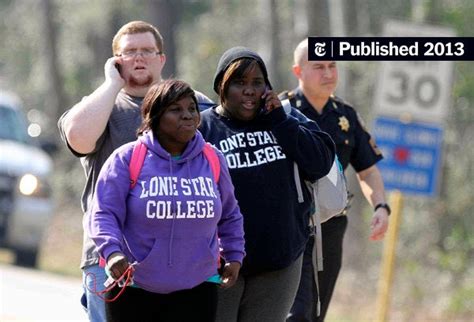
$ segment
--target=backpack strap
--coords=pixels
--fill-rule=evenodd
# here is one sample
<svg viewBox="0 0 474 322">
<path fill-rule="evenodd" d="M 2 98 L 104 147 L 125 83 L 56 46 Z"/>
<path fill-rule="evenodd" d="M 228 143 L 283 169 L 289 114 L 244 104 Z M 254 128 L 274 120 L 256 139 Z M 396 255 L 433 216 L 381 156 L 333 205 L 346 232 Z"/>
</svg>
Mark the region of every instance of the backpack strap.
<svg viewBox="0 0 474 322">
<path fill-rule="evenodd" d="M 319 316 L 321 311 L 321 303 L 319 294 L 319 282 L 318 278 L 319 272 L 323 270 L 322 238 L 320 213 L 317 196 L 318 190 L 318 181 L 317 181 L 311 185 L 313 206 L 314 208 L 314 212 L 310 217 L 310 224 L 311 234 L 314 238 L 314 242 L 311 257 L 314 274 L 313 274 L 315 286 L 317 291 L 316 316 Z M 294 176 L 298 199 L 299 204 L 300 203 L 304 202 L 302 190 L 302 183 L 300 179 L 298 165 L 294 161 Z M 294 106 L 294 96 L 281 100 L 282 106 L 286 114 L 290 114 L 292 106 Z"/>
<path fill-rule="evenodd" d="M 298 166 L 296 162 L 293 162 L 294 179 L 297 193 L 298 201 L 299 203 L 303 203 L 304 201 L 303 191 L 302 184 L 300 179 L 299 170 Z"/>
<path fill-rule="evenodd" d="M 146 145 L 140 141 L 138 141 L 133 148 L 131 160 L 129 165 L 130 179 L 130 189 L 133 189 L 137 183 L 137 180 L 140 172 L 143 165 L 144 161 L 147 151 L 148 150 Z"/>
<path fill-rule="evenodd" d="M 291 113 L 291 109 L 292 105 L 289 99 L 285 99 L 281 101 L 282 106 L 286 114 L 290 114 Z"/>
<path fill-rule="evenodd" d="M 106 261 L 103 257 L 99 257 L 99 267 L 104 268 L 106 267 Z"/>
<path fill-rule="evenodd" d="M 208 161 L 211 168 L 211 170 L 213 174 L 215 182 L 217 183 L 219 182 L 220 174 L 220 162 L 218 157 L 214 149 L 210 144 L 206 142 L 204 146 L 203 151 L 204 155 Z"/>
<path fill-rule="evenodd" d="M 297 193 L 298 201 L 299 203 L 303 203 L 304 199 L 302 191 L 302 184 L 300 179 L 298 166 L 295 161 L 294 164 L 294 176 L 294 180 Z M 282 107 L 288 116 L 291 112 L 292 105 L 289 99 L 287 98 L 281 100 Z"/>
<path fill-rule="evenodd" d="M 148 150 L 146 145 L 139 141 L 133 148 L 131 160 L 129 165 L 131 189 L 135 187 L 140 172 L 143 165 L 147 150 Z M 220 175 L 220 162 L 216 153 L 214 149 L 210 144 L 206 142 L 203 149 L 203 152 L 210 165 L 215 181 L 218 182 Z"/>
<path fill-rule="evenodd" d="M 220 174 L 220 162 L 216 152 L 212 146 L 207 141 L 204 146 L 203 151 L 204 155 L 208 161 L 215 181 L 217 183 L 219 182 Z M 220 249 L 218 249 L 218 272 L 222 277 L 222 271 L 225 264 L 225 260 L 223 255 Z M 216 230 L 216 236 L 220 245 L 220 240 Z"/>
</svg>

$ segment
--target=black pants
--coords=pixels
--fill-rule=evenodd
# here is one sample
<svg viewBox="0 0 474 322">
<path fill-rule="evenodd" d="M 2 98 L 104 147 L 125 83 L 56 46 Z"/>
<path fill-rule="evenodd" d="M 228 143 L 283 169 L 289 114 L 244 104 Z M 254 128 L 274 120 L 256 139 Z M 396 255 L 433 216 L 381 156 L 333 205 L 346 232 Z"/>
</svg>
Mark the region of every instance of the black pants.
<svg viewBox="0 0 474 322">
<path fill-rule="evenodd" d="M 143 322 L 151 321 L 156 322 L 187 322 L 191 321 L 202 322 L 213 322 L 215 319 L 217 300 L 217 285 L 213 283 L 205 282 L 191 289 L 178 291 L 167 294 L 160 294 L 146 291 L 140 288 L 128 287 L 117 300 L 106 304 L 106 311 L 107 321 L 112 322 L 117 322 L 121 321 L 128 322 L 132 321 Z M 112 298 L 121 290 L 116 286 L 112 291 L 107 294 L 107 298 Z"/>
<path fill-rule="evenodd" d="M 321 304 L 321 311 L 319 317 L 316 314 L 317 295 L 318 295 L 314 281 L 314 272 L 311 258 L 314 241 L 312 237 L 308 242 L 304 254 L 302 272 L 299 288 L 288 318 L 286 322 L 320 322 L 324 321 L 342 263 L 342 255 L 343 239 L 347 226 L 347 216 L 341 216 L 333 218 L 322 224 L 322 236 L 323 262 L 324 270 L 318 273 L 319 288 L 319 292 Z"/>
</svg>

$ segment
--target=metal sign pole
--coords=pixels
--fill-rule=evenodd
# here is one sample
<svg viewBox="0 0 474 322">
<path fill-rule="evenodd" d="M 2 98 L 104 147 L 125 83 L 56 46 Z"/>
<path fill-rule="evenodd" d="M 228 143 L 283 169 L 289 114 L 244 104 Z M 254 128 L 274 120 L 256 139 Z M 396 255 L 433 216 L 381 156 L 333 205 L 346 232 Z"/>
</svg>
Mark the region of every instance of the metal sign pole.
<svg viewBox="0 0 474 322">
<path fill-rule="evenodd" d="M 390 217 L 390 221 L 387 238 L 384 243 L 383 260 L 382 259 L 381 273 L 379 279 L 376 312 L 376 322 L 386 322 L 390 305 L 390 297 L 393 281 L 395 261 L 396 249 L 398 238 L 401 219 L 401 212 L 403 205 L 403 196 L 401 192 L 395 189 L 390 196 L 390 203 L 392 206 L 392 213 Z"/>
</svg>

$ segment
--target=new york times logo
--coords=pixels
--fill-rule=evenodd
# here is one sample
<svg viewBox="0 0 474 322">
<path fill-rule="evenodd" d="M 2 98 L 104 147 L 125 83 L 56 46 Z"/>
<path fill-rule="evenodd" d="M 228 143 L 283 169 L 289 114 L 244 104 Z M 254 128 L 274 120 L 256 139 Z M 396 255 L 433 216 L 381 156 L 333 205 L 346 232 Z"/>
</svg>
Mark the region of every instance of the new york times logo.
<svg viewBox="0 0 474 322">
<path fill-rule="evenodd" d="M 362 37 L 309 37 L 308 56 L 310 60 L 339 60 L 368 61 L 373 60 L 398 61 L 402 60 L 409 61 L 414 61 L 418 60 L 422 61 L 463 60 L 474 60 L 474 37 Z"/>
<path fill-rule="evenodd" d="M 314 46 L 314 52 L 316 56 L 321 57 L 325 56 L 326 55 L 326 51 L 325 49 L 326 43 L 318 42 L 316 42 Z"/>
</svg>

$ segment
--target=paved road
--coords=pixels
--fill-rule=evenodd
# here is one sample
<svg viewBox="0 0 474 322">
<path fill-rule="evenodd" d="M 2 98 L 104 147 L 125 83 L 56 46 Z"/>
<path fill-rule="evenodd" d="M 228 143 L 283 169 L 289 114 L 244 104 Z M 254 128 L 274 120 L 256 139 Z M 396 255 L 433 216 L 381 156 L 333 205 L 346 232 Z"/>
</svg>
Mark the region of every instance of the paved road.
<svg viewBox="0 0 474 322">
<path fill-rule="evenodd" d="M 0 321 L 4 322 L 9 321 L 87 321 L 86 316 L 81 306 L 79 301 L 81 294 L 81 283 L 80 279 L 74 278 L 63 277 L 49 273 L 7 265 L 0 264 Z"/>
</svg>

